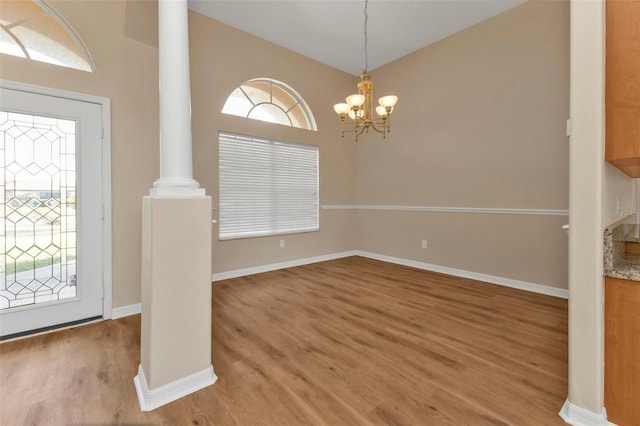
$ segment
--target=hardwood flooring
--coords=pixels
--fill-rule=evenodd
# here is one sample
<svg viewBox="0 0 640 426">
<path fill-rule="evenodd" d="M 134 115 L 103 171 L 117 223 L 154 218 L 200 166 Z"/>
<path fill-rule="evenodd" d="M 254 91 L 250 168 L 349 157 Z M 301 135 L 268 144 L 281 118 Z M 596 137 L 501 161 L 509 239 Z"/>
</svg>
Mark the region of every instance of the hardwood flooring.
<svg viewBox="0 0 640 426">
<path fill-rule="evenodd" d="M 213 285 L 213 365 L 219 379 L 216 384 L 151 412 L 140 412 L 133 382 L 139 362 L 140 316 L 127 317 L 0 344 L 0 425 L 27 425 L 429 425 L 564 425 L 557 414 L 567 396 L 567 300 L 550 297 L 357 257 L 353 257 L 218 282 Z"/>
</svg>

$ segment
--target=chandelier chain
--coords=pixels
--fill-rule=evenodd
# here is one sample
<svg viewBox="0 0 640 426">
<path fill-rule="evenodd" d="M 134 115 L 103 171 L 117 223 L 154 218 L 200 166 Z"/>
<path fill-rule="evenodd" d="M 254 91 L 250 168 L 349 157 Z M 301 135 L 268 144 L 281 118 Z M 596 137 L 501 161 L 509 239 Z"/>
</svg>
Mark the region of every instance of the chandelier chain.
<svg viewBox="0 0 640 426">
<path fill-rule="evenodd" d="M 368 68 L 368 33 L 367 29 L 368 19 L 368 0 L 365 0 L 364 15 L 364 23 L 363 27 L 364 39 L 364 65 L 363 74 L 367 72 Z"/>
</svg>

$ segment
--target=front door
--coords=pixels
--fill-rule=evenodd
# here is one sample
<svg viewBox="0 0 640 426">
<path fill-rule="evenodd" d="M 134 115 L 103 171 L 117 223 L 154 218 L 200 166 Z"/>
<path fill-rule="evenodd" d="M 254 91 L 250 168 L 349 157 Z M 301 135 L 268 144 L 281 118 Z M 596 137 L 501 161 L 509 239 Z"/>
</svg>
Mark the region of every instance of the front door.
<svg viewBox="0 0 640 426">
<path fill-rule="evenodd" d="M 102 250 L 102 122 L 101 105 L 0 87 L 0 202 L 0 336 L 4 338 L 28 332 L 101 317 L 103 313 Z"/>
</svg>

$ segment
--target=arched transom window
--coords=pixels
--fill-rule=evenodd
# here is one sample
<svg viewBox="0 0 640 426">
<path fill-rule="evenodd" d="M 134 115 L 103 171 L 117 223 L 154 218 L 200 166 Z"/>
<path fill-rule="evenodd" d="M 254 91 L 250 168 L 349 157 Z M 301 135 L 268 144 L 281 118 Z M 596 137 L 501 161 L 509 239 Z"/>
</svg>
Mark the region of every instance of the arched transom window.
<svg viewBox="0 0 640 426">
<path fill-rule="evenodd" d="M 282 82 L 266 78 L 258 78 L 244 82 L 233 91 L 226 100 L 222 113 L 229 114 L 279 124 L 311 130 L 317 130 L 314 118 L 306 102 L 294 89 Z"/>
<path fill-rule="evenodd" d="M 94 67 L 87 50 L 78 37 L 74 32 L 58 14 L 41 0 L 6 1 L 2 0 L 0 7 L 0 53 L 11 55 L 90 72 L 94 71 Z"/>
</svg>

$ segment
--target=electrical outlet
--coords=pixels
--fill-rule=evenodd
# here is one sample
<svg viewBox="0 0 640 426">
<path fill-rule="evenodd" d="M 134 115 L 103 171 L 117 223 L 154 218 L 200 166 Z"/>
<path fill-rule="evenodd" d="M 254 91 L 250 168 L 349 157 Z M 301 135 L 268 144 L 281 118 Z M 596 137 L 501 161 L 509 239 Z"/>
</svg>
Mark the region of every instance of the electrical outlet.
<svg viewBox="0 0 640 426">
<path fill-rule="evenodd" d="M 280 248 L 284 248 L 285 246 L 285 241 L 283 238 L 281 241 L 280 239 L 279 246 Z"/>
<path fill-rule="evenodd" d="M 421 245 L 422 248 L 425 249 L 429 246 L 428 245 L 427 240 L 422 240 Z"/>
</svg>

